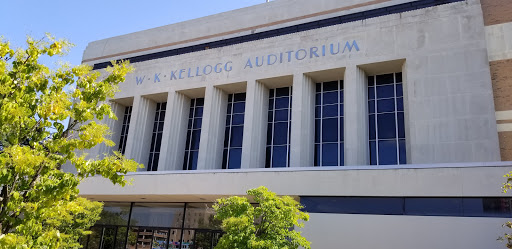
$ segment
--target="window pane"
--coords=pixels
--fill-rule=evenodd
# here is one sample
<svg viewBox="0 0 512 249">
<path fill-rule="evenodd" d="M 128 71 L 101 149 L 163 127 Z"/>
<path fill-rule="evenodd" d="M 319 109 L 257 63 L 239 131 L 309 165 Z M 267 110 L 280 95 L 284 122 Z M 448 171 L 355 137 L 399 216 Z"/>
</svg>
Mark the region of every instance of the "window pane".
<svg viewBox="0 0 512 249">
<path fill-rule="evenodd" d="M 394 112 L 395 110 L 395 99 L 393 98 L 389 99 L 379 100 L 377 102 L 377 111 L 378 113 L 387 112 Z"/>
<path fill-rule="evenodd" d="M 396 87 L 396 96 L 398 97 L 402 97 L 403 95 L 403 88 L 402 84 L 397 84 Z"/>
<path fill-rule="evenodd" d="M 233 113 L 244 113 L 245 109 L 245 102 L 237 102 L 239 103 L 234 103 L 233 106 Z"/>
<path fill-rule="evenodd" d="M 374 88 L 376 87 L 368 87 L 368 99 L 370 100 L 375 99 L 375 90 Z"/>
<path fill-rule="evenodd" d="M 194 124 L 193 128 L 196 129 L 200 129 L 202 125 L 202 118 L 195 118 L 194 120 Z"/>
<path fill-rule="evenodd" d="M 225 128 L 224 141 L 224 146 L 225 148 L 228 147 L 229 142 L 230 128 L 228 127 Z"/>
<path fill-rule="evenodd" d="M 192 150 L 196 150 L 199 149 L 200 137 L 201 130 L 193 130 L 192 133 L 191 148 Z"/>
<path fill-rule="evenodd" d="M 321 119 L 315 119 L 315 143 L 320 143 L 321 131 Z"/>
<path fill-rule="evenodd" d="M 268 122 L 273 122 L 273 115 L 274 117 L 273 111 L 268 111 Z"/>
<path fill-rule="evenodd" d="M 323 106 L 323 110 L 322 117 L 334 117 L 338 116 L 338 105 L 334 104 L 336 105 L 325 105 Z"/>
<path fill-rule="evenodd" d="M 385 98 L 389 98 L 394 97 L 394 85 L 387 85 L 383 86 L 377 86 L 377 97 L 378 99 Z"/>
<path fill-rule="evenodd" d="M 378 144 L 379 161 L 379 165 L 392 165 L 397 164 L 397 144 L 396 140 L 386 140 L 384 141 L 379 141 Z"/>
<path fill-rule="evenodd" d="M 339 142 L 344 141 L 344 126 L 343 117 L 340 117 L 339 120 Z"/>
<path fill-rule="evenodd" d="M 236 93 L 238 94 L 234 94 L 234 102 L 238 102 L 245 101 L 246 99 L 246 93 Z"/>
<path fill-rule="evenodd" d="M 191 170 L 197 170 L 198 155 L 198 151 L 191 151 L 190 154 L 189 164 L 188 169 Z"/>
<path fill-rule="evenodd" d="M 244 124 L 244 115 L 243 113 L 241 114 L 234 114 L 233 117 L 232 125 L 240 125 Z"/>
<path fill-rule="evenodd" d="M 322 145 L 322 166 L 337 166 L 338 164 L 338 144 L 336 143 L 325 143 L 323 144 Z"/>
<path fill-rule="evenodd" d="M 321 154 L 320 147 L 322 147 L 318 144 L 315 144 L 314 159 L 314 165 L 316 166 L 320 166 L 320 158 Z"/>
<path fill-rule="evenodd" d="M 315 96 L 315 105 L 321 105 L 321 93 L 316 93 Z"/>
<path fill-rule="evenodd" d="M 368 79 L 368 86 L 373 86 L 374 84 L 374 76 L 369 76 Z"/>
<path fill-rule="evenodd" d="M 290 101 L 289 97 L 280 97 L 275 99 L 275 109 L 278 109 L 289 108 L 289 101 Z"/>
<path fill-rule="evenodd" d="M 325 142 L 337 142 L 338 140 L 338 119 L 336 118 L 329 118 L 327 119 L 323 119 L 322 122 L 322 141 Z"/>
<path fill-rule="evenodd" d="M 398 83 L 399 83 L 403 82 L 402 77 L 402 73 L 400 72 L 395 74 L 397 84 Z"/>
<path fill-rule="evenodd" d="M 133 207 L 131 220 L 130 221 L 131 226 L 137 225 L 137 226 L 160 227 L 181 227 L 183 216 L 184 204 L 166 203 L 135 203 Z"/>
<path fill-rule="evenodd" d="M 340 144 L 339 148 L 340 152 L 339 150 L 339 165 L 344 165 L 344 143 L 340 143 L 339 146 Z"/>
<path fill-rule="evenodd" d="M 268 146 L 266 148 L 266 153 L 265 166 L 266 168 L 270 168 L 271 166 L 271 155 L 272 147 Z"/>
<path fill-rule="evenodd" d="M 339 103 L 338 100 L 338 92 L 324 92 L 323 95 L 323 103 L 324 105 L 328 104 L 332 104 Z"/>
<path fill-rule="evenodd" d="M 369 133 L 369 139 L 371 140 L 375 140 L 376 138 L 375 121 L 375 115 L 369 115 Z"/>
<path fill-rule="evenodd" d="M 278 121 L 288 121 L 289 119 L 288 120 L 288 115 L 289 109 L 283 109 L 281 110 L 276 110 L 275 113 L 275 119 L 276 123 Z"/>
<path fill-rule="evenodd" d="M 272 162 L 272 166 L 273 168 L 278 167 L 285 167 L 287 166 L 286 162 L 287 158 L 287 147 L 286 145 L 284 146 L 274 146 L 273 149 Z"/>
<path fill-rule="evenodd" d="M 389 84 L 394 83 L 394 74 L 392 73 L 388 74 L 378 75 L 376 77 L 376 84 L 378 85 Z"/>
<path fill-rule="evenodd" d="M 332 82 L 327 82 L 323 83 L 323 90 L 324 92 L 329 91 L 333 91 L 338 90 L 338 81 L 330 81 Z"/>
<path fill-rule="evenodd" d="M 377 157 L 376 142 L 372 141 L 368 143 L 370 144 L 370 164 L 373 165 L 377 165 Z"/>
<path fill-rule="evenodd" d="M 103 209 L 100 215 L 100 220 L 97 221 L 96 225 L 117 225 L 128 226 L 128 218 L 130 210 L 130 203 L 121 203 L 109 202 L 105 202 Z"/>
<path fill-rule="evenodd" d="M 196 107 L 195 110 L 195 117 L 202 117 L 203 115 L 203 107 Z"/>
<path fill-rule="evenodd" d="M 272 143 L 273 126 L 272 123 L 269 123 L 267 127 L 267 145 L 271 145 Z"/>
<path fill-rule="evenodd" d="M 388 113 L 386 114 L 378 114 L 377 116 L 378 136 L 379 139 L 385 139 L 396 138 L 395 113 Z"/>
<path fill-rule="evenodd" d="M 375 113 L 375 101 L 373 100 L 369 101 L 368 102 L 368 112 L 371 114 Z"/>
<path fill-rule="evenodd" d="M 204 106 L 204 98 L 197 98 L 196 101 L 196 106 Z"/>
<path fill-rule="evenodd" d="M 401 164 L 405 164 L 407 163 L 406 156 L 406 144 L 404 139 L 401 139 L 397 142 L 399 142 L 399 163 Z"/>
<path fill-rule="evenodd" d="M 273 144 L 276 145 L 283 145 L 288 143 L 288 124 L 289 123 L 285 122 L 274 123 L 274 129 Z"/>
<path fill-rule="evenodd" d="M 398 138 L 405 138 L 404 118 L 404 113 L 402 112 L 398 112 L 397 114 L 398 132 Z"/>
<path fill-rule="evenodd" d="M 404 111 L 403 102 L 403 98 L 401 97 L 399 98 L 397 98 L 397 111 Z"/>
<path fill-rule="evenodd" d="M 187 205 L 185 219 L 184 228 L 213 229 L 221 230 L 220 229 L 221 222 L 215 219 L 214 218 L 215 213 L 212 207 L 212 203 L 188 203 Z"/>
<path fill-rule="evenodd" d="M 240 148 L 234 148 L 229 150 L 229 163 L 228 168 L 231 169 L 237 169 L 241 168 L 241 155 L 242 149 Z"/>
<path fill-rule="evenodd" d="M 322 106 L 316 106 L 315 109 L 315 118 L 320 118 L 322 114 Z"/>
<path fill-rule="evenodd" d="M 231 128 L 231 137 L 230 146 L 233 147 L 240 147 L 242 146 L 243 134 L 243 126 L 235 126 Z"/>
<path fill-rule="evenodd" d="M 462 198 L 405 198 L 405 213 L 408 215 L 428 215 L 451 216 L 462 216 Z"/>
<path fill-rule="evenodd" d="M 291 95 L 290 94 L 290 87 L 285 87 L 281 88 L 277 88 L 276 91 L 276 97 L 287 96 Z"/>
</svg>

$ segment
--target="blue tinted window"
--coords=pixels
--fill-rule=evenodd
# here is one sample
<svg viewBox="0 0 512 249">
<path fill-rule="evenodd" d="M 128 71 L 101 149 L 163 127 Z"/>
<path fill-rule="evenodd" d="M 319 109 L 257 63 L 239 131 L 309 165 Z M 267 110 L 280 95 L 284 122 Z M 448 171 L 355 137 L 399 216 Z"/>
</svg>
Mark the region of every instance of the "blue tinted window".
<svg viewBox="0 0 512 249">
<path fill-rule="evenodd" d="M 377 111 L 378 113 L 389 112 L 394 112 L 395 110 L 395 99 L 393 98 L 389 99 L 377 100 Z"/>
<path fill-rule="evenodd" d="M 189 124 L 187 132 L 187 136 L 185 148 L 185 155 L 183 165 L 183 170 L 197 170 L 197 159 L 199 147 L 202 122 L 204 103 L 204 98 L 197 98 L 195 99 L 191 99 L 191 103 L 189 117 Z"/>
<path fill-rule="evenodd" d="M 322 122 L 322 141 L 325 142 L 337 142 L 338 140 L 338 119 L 336 118 L 329 118 L 327 119 L 323 119 Z"/>
<path fill-rule="evenodd" d="M 405 129 L 404 122 L 403 94 L 401 78 L 401 73 L 390 74 L 373 76 L 368 77 L 368 109 L 369 117 L 368 122 L 369 134 L 370 162 L 373 165 L 398 164 L 406 164 Z"/>
<path fill-rule="evenodd" d="M 383 140 L 378 142 L 379 163 L 381 165 L 390 165 L 397 164 L 397 141 L 395 140 Z"/>
<path fill-rule="evenodd" d="M 322 144 L 322 166 L 338 166 L 338 152 L 339 154 L 338 147 L 338 143 L 326 143 Z"/>
<path fill-rule="evenodd" d="M 291 122 L 291 106 L 292 92 L 291 87 L 283 87 L 285 88 L 270 89 L 269 102 L 274 104 L 269 104 L 268 117 L 266 159 L 266 168 L 277 167 L 289 167 L 289 161 L 290 132 Z M 271 93 L 276 92 L 275 96 Z"/>
<path fill-rule="evenodd" d="M 119 152 L 124 155 L 126 147 L 126 143 L 128 135 L 130 122 L 132 111 L 132 106 L 127 106 L 124 113 L 122 127 L 120 135 L 120 137 L 118 149 Z M 163 130 L 163 125 L 162 128 Z"/>
<path fill-rule="evenodd" d="M 235 94 L 228 94 L 227 118 L 225 131 L 224 138 L 224 148 L 222 168 L 227 169 L 236 169 L 241 168 L 241 155 L 243 139 L 243 134 L 245 110 L 245 103 L 246 93 L 239 93 Z"/>
<path fill-rule="evenodd" d="M 231 169 L 237 169 L 241 168 L 241 157 L 242 149 L 240 148 L 233 148 L 229 150 L 229 157 L 228 168 Z"/>
<path fill-rule="evenodd" d="M 393 113 L 388 113 L 384 114 L 377 114 L 377 118 L 378 136 L 379 139 L 391 139 L 396 137 L 396 123 L 395 114 Z"/>
<path fill-rule="evenodd" d="M 424 215 L 447 216 L 462 216 L 462 198 L 405 198 L 405 212 L 410 215 Z"/>
<path fill-rule="evenodd" d="M 315 104 L 315 166 L 340 166 L 344 164 L 344 146 L 343 111 L 343 81 L 331 81 L 333 82 L 316 83 L 316 94 L 317 98 Z"/>
<path fill-rule="evenodd" d="M 154 123 L 151 142 L 150 147 L 150 151 L 148 163 L 147 171 L 155 171 L 158 169 L 158 165 L 160 149 L 162 139 L 162 135 L 165 116 L 165 108 L 167 103 L 166 102 L 162 103 L 157 103 L 156 108 Z"/>
</svg>

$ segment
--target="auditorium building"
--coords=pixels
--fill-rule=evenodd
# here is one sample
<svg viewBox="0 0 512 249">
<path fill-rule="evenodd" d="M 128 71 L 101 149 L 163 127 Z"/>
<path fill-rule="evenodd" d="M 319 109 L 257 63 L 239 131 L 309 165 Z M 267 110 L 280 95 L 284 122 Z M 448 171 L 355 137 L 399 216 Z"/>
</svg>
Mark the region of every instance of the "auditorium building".
<svg viewBox="0 0 512 249">
<path fill-rule="evenodd" d="M 512 197 L 501 192 L 504 174 L 512 170 L 512 16 L 512 0 L 277 0 L 271 2 L 89 43 L 82 60 L 102 73 L 112 60 L 130 60 L 135 69 L 110 102 L 118 118 L 102 121 L 110 126 L 115 147 L 96 147 L 88 154 L 98 156 L 117 150 L 145 166 L 128 176 L 134 183 L 121 189 L 100 178 L 92 178 L 80 185 L 80 194 L 88 199 L 106 202 L 102 218 L 93 228 L 93 233 L 81 241 L 85 248 L 184 248 L 205 249 L 214 247 L 222 233 L 211 206 L 217 198 L 245 194 L 246 190 L 263 185 L 280 195 L 290 195 L 302 203 L 311 216 L 302 231 L 314 249 L 409 249 L 498 249 L 506 246 L 496 238 L 508 231 L 501 225 L 512 218 Z"/>
</svg>

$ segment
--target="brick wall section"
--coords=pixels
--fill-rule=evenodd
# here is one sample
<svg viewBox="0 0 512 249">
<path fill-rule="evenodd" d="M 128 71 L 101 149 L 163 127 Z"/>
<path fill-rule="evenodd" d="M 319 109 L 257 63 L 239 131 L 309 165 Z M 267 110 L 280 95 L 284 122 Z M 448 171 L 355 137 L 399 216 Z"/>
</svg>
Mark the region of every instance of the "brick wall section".
<svg viewBox="0 0 512 249">
<path fill-rule="evenodd" d="M 512 22 L 512 0 L 481 0 L 481 4 L 483 12 L 484 22 L 485 26 L 493 25 L 508 22 Z"/>
<path fill-rule="evenodd" d="M 512 58 L 507 60 L 491 61 L 490 63 L 490 67 L 492 83 L 494 95 L 495 109 L 497 111 L 501 111 L 512 110 Z M 507 0 L 511 2 L 512 0 Z"/>
<path fill-rule="evenodd" d="M 512 161 L 512 133 L 511 131 L 507 131 L 505 132 L 500 132 L 498 133 L 500 148 L 501 160 L 504 161 Z"/>
</svg>

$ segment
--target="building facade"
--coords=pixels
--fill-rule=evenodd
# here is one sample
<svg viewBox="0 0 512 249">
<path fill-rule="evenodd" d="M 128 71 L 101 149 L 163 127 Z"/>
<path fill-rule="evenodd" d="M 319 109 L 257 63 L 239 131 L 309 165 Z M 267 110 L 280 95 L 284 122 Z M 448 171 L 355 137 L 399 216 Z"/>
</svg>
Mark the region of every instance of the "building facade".
<svg viewBox="0 0 512 249">
<path fill-rule="evenodd" d="M 317 0 L 278 0 L 273 2 L 89 43 L 82 60 L 102 73 L 111 60 L 129 59 L 135 68 L 110 103 L 119 120 L 105 120 L 113 132 L 112 138 L 118 145 L 112 148 L 99 146 L 88 152 L 94 156 L 118 150 L 146 167 L 129 175 L 134 184 L 120 189 L 99 178 L 89 179 L 79 187 L 82 196 L 105 203 L 105 210 L 93 233 L 82 241 L 87 248 L 212 248 L 222 233 L 210 205 L 219 197 L 245 194 L 246 190 L 263 185 L 281 195 L 291 195 L 299 199 L 311 216 L 302 232 L 315 248 L 505 248 L 496 238 L 507 231 L 500 226 L 512 216 L 512 199 L 501 193 L 502 176 L 512 170 L 512 85 L 512 2 L 507 0 Z"/>
</svg>

